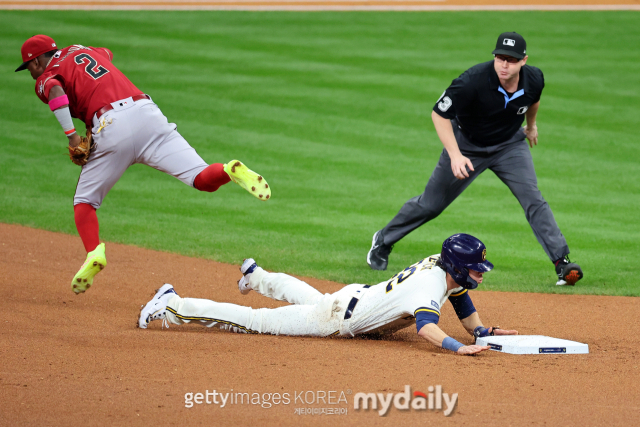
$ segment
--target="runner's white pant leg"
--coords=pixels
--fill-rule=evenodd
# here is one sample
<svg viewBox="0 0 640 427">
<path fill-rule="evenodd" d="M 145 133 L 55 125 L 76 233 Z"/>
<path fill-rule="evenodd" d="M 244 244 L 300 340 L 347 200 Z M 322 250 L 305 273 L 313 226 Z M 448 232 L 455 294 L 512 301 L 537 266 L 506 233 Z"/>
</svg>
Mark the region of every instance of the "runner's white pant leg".
<svg viewBox="0 0 640 427">
<path fill-rule="evenodd" d="M 166 319 L 171 323 L 179 325 L 192 322 L 201 324 L 205 326 L 210 327 L 217 325 L 221 329 L 245 333 L 252 332 L 247 327 L 251 322 L 252 311 L 251 307 L 246 307 L 228 303 L 219 303 L 211 300 L 192 298 L 182 298 L 177 295 L 169 299 L 167 306 Z"/>
<path fill-rule="evenodd" d="M 339 326 L 334 326 L 335 323 L 330 316 L 331 307 L 329 303 L 328 312 L 326 305 L 320 304 L 315 305 L 292 305 L 271 309 L 264 308 L 255 310 L 253 312 L 250 325 L 251 329 L 264 333 L 277 335 L 300 336 L 309 336 L 324 337 L 332 334 L 339 330 Z"/>
<path fill-rule="evenodd" d="M 251 275 L 249 283 L 253 290 L 267 297 L 277 300 L 286 301 L 292 304 L 301 305 L 316 305 L 324 295 L 308 284 L 296 278 L 283 273 L 270 273 L 258 266 Z"/>
<path fill-rule="evenodd" d="M 324 295 L 316 305 L 294 305 L 271 309 L 264 308 L 257 309 L 226 303 L 218 303 L 210 300 L 190 298 L 172 297 L 168 302 L 167 307 L 166 318 L 170 323 L 177 324 L 196 322 L 208 327 L 216 326 L 221 329 L 235 332 L 298 336 L 316 336 L 323 337 L 336 333 L 340 328 L 341 316 L 345 313 L 333 313 L 332 308 L 335 298 L 331 295 Z"/>
</svg>

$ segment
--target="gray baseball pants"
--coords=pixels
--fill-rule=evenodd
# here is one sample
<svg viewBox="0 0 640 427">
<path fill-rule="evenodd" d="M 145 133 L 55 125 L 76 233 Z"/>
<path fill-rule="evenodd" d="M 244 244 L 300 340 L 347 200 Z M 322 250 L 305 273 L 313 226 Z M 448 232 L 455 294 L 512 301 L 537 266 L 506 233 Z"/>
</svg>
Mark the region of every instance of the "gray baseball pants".
<svg viewBox="0 0 640 427">
<path fill-rule="evenodd" d="M 469 171 L 469 178 L 460 181 L 453 174 L 449 155 L 444 148 L 438 163 L 429 180 L 423 194 L 408 200 L 393 219 L 382 230 L 385 245 L 392 245 L 423 224 L 435 218 L 461 194 L 473 181 L 478 176 L 487 169 L 492 170 L 509 188 L 521 205 L 535 236 L 552 262 L 568 254 L 569 250 L 567 243 L 556 222 L 552 212 L 537 186 L 537 180 L 531 154 L 522 129 L 510 139 L 496 146 L 480 147 L 472 144 L 453 121 L 454 133 L 462 154 L 470 159 L 476 171 Z"/>
<path fill-rule="evenodd" d="M 94 114 L 92 131 L 96 149 L 88 158 L 88 163 L 82 167 L 74 198 L 74 206 L 81 203 L 88 204 L 98 209 L 106 195 L 129 167 L 137 163 L 142 163 L 173 176 L 191 187 L 195 179 L 208 165 L 178 132 L 175 124 L 169 122 L 155 103 L 146 99 L 133 102 L 132 97 L 112 103 L 113 109 L 105 113 L 99 120 Z"/>
</svg>

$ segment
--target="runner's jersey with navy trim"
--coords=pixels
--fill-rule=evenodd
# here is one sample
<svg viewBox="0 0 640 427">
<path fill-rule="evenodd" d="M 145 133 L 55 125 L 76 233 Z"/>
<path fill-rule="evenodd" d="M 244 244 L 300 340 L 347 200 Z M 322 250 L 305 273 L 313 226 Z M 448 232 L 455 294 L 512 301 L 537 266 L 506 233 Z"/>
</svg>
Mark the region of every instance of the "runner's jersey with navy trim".
<svg viewBox="0 0 640 427">
<path fill-rule="evenodd" d="M 435 323 L 439 320 L 441 309 L 451 293 L 461 292 L 462 286 L 447 292 L 446 272 L 435 265 L 441 254 L 437 254 L 421 260 L 395 275 L 390 279 L 369 288 L 357 305 L 353 315 L 359 320 L 358 333 L 391 333 L 416 323 L 416 319 L 426 315 Z"/>
</svg>

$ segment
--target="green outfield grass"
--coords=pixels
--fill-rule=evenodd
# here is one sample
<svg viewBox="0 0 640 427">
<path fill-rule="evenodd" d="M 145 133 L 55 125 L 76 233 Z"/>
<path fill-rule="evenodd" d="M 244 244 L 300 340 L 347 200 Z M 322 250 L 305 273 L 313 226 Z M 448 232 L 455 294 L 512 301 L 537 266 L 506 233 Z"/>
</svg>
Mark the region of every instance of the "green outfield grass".
<svg viewBox="0 0 640 427">
<path fill-rule="evenodd" d="M 0 221 L 74 234 L 72 199 L 80 169 L 66 158 L 66 140 L 49 108 L 37 99 L 29 72 L 15 73 L 23 40 L 36 33 L 47 33 L 61 45 L 108 46 L 114 53 L 114 63 L 142 90 L 151 95 L 167 117 L 208 162 L 225 162 L 238 157 L 269 180 L 274 198 L 264 204 L 231 183 L 213 194 L 201 193 L 160 172 L 139 164 L 129 169 L 107 197 L 98 214 L 104 240 L 239 264 L 246 257 L 255 257 L 265 268 L 349 283 L 378 283 L 425 256 L 439 252 L 442 240 L 455 232 L 467 232 L 482 238 L 496 267 L 482 287 L 491 290 L 638 296 L 640 193 L 640 79 L 637 48 L 640 44 L 640 14 L 636 12 L 312 13 L 200 12 L 0 12 L 0 63 L 3 73 L 0 89 Z M 531 65 L 541 67 L 547 80 L 539 114 L 540 145 L 532 150 L 541 189 L 570 245 L 573 260 L 582 264 L 586 278 L 575 287 L 556 287 L 553 267 L 537 242 L 516 199 L 490 171 L 484 174 L 438 218 L 417 230 L 395 246 L 387 273 L 370 270 L 365 261 L 373 233 L 385 225 L 408 198 L 421 194 L 442 150 L 430 119 L 431 108 L 451 80 L 473 64 L 489 60 L 498 33 L 514 30 L 526 36 Z"/>
</svg>

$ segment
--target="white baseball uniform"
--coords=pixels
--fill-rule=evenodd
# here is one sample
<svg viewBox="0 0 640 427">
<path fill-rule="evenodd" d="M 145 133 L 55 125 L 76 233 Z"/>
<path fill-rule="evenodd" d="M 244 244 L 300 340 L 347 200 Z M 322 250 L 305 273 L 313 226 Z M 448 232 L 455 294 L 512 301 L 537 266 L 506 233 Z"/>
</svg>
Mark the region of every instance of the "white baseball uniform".
<svg viewBox="0 0 640 427">
<path fill-rule="evenodd" d="M 364 333 L 391 333 L 416 322 L 416 317 L 427 314 L 437 323 L 442 306 L 452 293 L 464 291 L 461 287 L 447 291 L 446 272 L 436 265 L 438 254 L 419 261 L 386 281 L 374 286 L 351 284 L 332 294 L 323 294 L 304 282 L 283 273 L 269 273 L 258 266 L 251 275 L 248 283 L 254 291 L 273 299 L 287 301 L 293 305 L 272 309 L 259 309 L 202 299 L 171 297 L 167 303 L 166 319 L 171 323 L 178 324 L 196 321 L 209 327 L 216 325 L 220 328 L 237 332 L 300 336 L 325 336 L 334 335 L 353 336 Z"/>
</svg>

